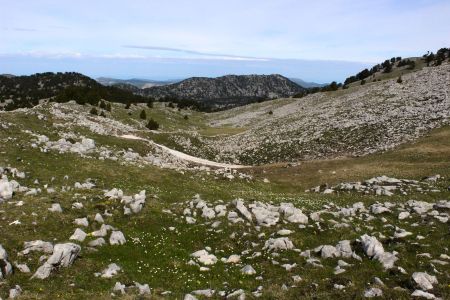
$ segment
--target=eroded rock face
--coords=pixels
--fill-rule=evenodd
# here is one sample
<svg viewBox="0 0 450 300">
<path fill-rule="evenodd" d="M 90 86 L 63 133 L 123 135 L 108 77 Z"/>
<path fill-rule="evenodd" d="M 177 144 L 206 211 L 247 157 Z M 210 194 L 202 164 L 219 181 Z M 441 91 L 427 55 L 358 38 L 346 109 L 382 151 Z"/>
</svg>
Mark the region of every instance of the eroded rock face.
<svg viewBox="0 0 450 300">
<path fill-rule="evenodd" d="M 41 267 L 39 267 L 35 274 L 31 277 L 33 278 L 44 279 L 50 276 L 52 271 L 58 268 L 64 267 L 68 267 L 73 264 L 73 263 L 78 256 L 81 251 L 81 247 L 79 245 L 71 243 L 67 243 L 63 244 L 56 244 L 54 247 L 53 253 Z"/>
<path fill-rule="evenodd" d="M 5 278 L 13 272 L 13 268 L 11 264 L 8 260 L 8 255 L 5 249 L 0 244 L 0 280 Z"/>
</svg>

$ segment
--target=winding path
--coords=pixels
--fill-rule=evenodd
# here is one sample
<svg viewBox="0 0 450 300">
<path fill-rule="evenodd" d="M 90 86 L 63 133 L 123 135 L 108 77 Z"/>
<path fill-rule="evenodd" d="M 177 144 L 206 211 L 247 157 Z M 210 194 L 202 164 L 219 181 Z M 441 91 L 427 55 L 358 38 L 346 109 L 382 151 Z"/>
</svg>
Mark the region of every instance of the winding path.
<svg viewBox="0 0 450 300">
<path fill-rule="evenodd" d="M 206 166 L 218 168 L 224 168 L 237 169 L 248 168 L 248 166 L 231 164 L 221 163 L 216 162 L 196 157 L 187 154 L 176 150 L 171 149 L 163 145 L 154 142 L 150 140 L 133 135 L 128 134 L 120 136 L 122 138 L 134 140 L 140 140 L 145 141 L 153 145 L 162 149 L 172 155 L 180 159 L 194 163 Z"/>
</svg>

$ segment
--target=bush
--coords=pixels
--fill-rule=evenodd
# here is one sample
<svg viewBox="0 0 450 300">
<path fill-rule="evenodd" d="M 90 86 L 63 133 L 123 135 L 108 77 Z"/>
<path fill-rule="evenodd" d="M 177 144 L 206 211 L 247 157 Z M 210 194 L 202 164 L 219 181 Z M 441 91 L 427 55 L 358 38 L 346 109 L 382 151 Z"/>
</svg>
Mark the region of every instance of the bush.
<svg viewBox="0 0 450 300">
<path fill-rule="evenodd" d="M 98 112 L 96 108 L 94 107 L 92 107 L 91 111 L 90 109 L 90 114 L 94 115 L 98 115 Z"/>
<path fill-rule="evenodd" d="M 403 81 L 400 75 L 397 80 L 398 81 L 396 82 L 401 84 Z"/>
<path fill-rule="evenodd" d="M 145 119 L 147 118 L 145 110 L 142 110 L 140 114 L 140 119 L 146 120 Z"/>
<path fill-rule="evenodd" d="M 100 105 L 99 105 L 101 109 L 106 109 L 106 103 L 102 100 L 101 102 L 100 100 Z"/>
<path fill-rule="evenodd" d="M 106 111 L 111 112 L 112 108 L 111 110 L 111 105 L 112 104 L 108 103 L 106 105 L 106 109 L 105 107 Z"/>
<path fill-rule="evenodd" d="M 189 119 L 188 115 L 184 115 L 184 120 L 188 120 Z"/>
<path fill-rule="evenodd" d="M 147 102 L 147 107 L 149 108 L 153 108 L 153 102 L 154 101 L 150 100 Z"/>
<path fill-rule="evenodd" d="M 149 130 L 157 130 L 159 129 L 159 125 L 156 121 L 151 118 L 148 122 L 146 126 Z"/>
<path fill-rule="evenodd" d="M 127 104 L 126 102 L 125 109 L 129 109 L 131 105 L 129 101 Z"/>
<path fill-rule="evenodd" d="M 102 117 L 106 118 L 106 115 L 104 111 L 102 111 L 100 115 Z"/>
<path fill-rule="evenodd" d="M 363 81 L 362 79 L 360 84 L 363 85 L 367 82 L 363 79 Z"/>
<path fill-rule="evenodd" d="M 271 109 L 268 113 L 269 115 L 273 115 L 273 111 Z"/>
</svg>

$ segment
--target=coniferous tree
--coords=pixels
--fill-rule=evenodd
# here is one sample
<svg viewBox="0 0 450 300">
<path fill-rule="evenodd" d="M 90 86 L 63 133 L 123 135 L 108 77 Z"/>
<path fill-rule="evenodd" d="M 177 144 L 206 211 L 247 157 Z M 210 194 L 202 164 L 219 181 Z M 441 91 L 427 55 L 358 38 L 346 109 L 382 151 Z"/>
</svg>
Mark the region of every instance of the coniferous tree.
<svg viewBox="0 0 450 300">
<path fill-rule="evenodd" d="M 90 111 L 90 114 L 94 115 L 98 115 L 98 112 L 96 108 L 94 107 L 92 107 Z"/>
<path fill-rule="evenodd" d="M 157 130 L 159 129 L 159 125 L 156 121 L 151 118 L 148 122 L 146 126 L 149 130 Z"/>
<path fill-rule="evenodd" d="M 142 110 L 140 114 L 140 118 L 144 120 L 147 118 L 145 110 Z"/>
</svg>

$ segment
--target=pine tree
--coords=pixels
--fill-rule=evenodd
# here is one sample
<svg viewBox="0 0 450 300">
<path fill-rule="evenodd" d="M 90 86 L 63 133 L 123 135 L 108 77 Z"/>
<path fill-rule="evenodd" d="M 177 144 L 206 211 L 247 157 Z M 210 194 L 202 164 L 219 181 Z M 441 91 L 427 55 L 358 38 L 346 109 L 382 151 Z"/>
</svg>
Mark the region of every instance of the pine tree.
<svg viewBox="0 0 450 300">
<path fill-rule="evenodd" d="M 156 121 L 151 118 L 148 122 L 146 126 L 149 130 L 157 130 L 159 129 L 159 125 Z"/>
<path fill-rule="evenodd" d="M 94 107 L 92 107 L 91 111 L 90 109 L 90 114 L 94 115 L 98 115 L 98 112 L 96 108 Z"/>
<path fill-rule="evenodd" d="M 147 118 L 145 110 L 142 110 L 140 114 L 140 118 L 144 120 Z"/>
</svg>

